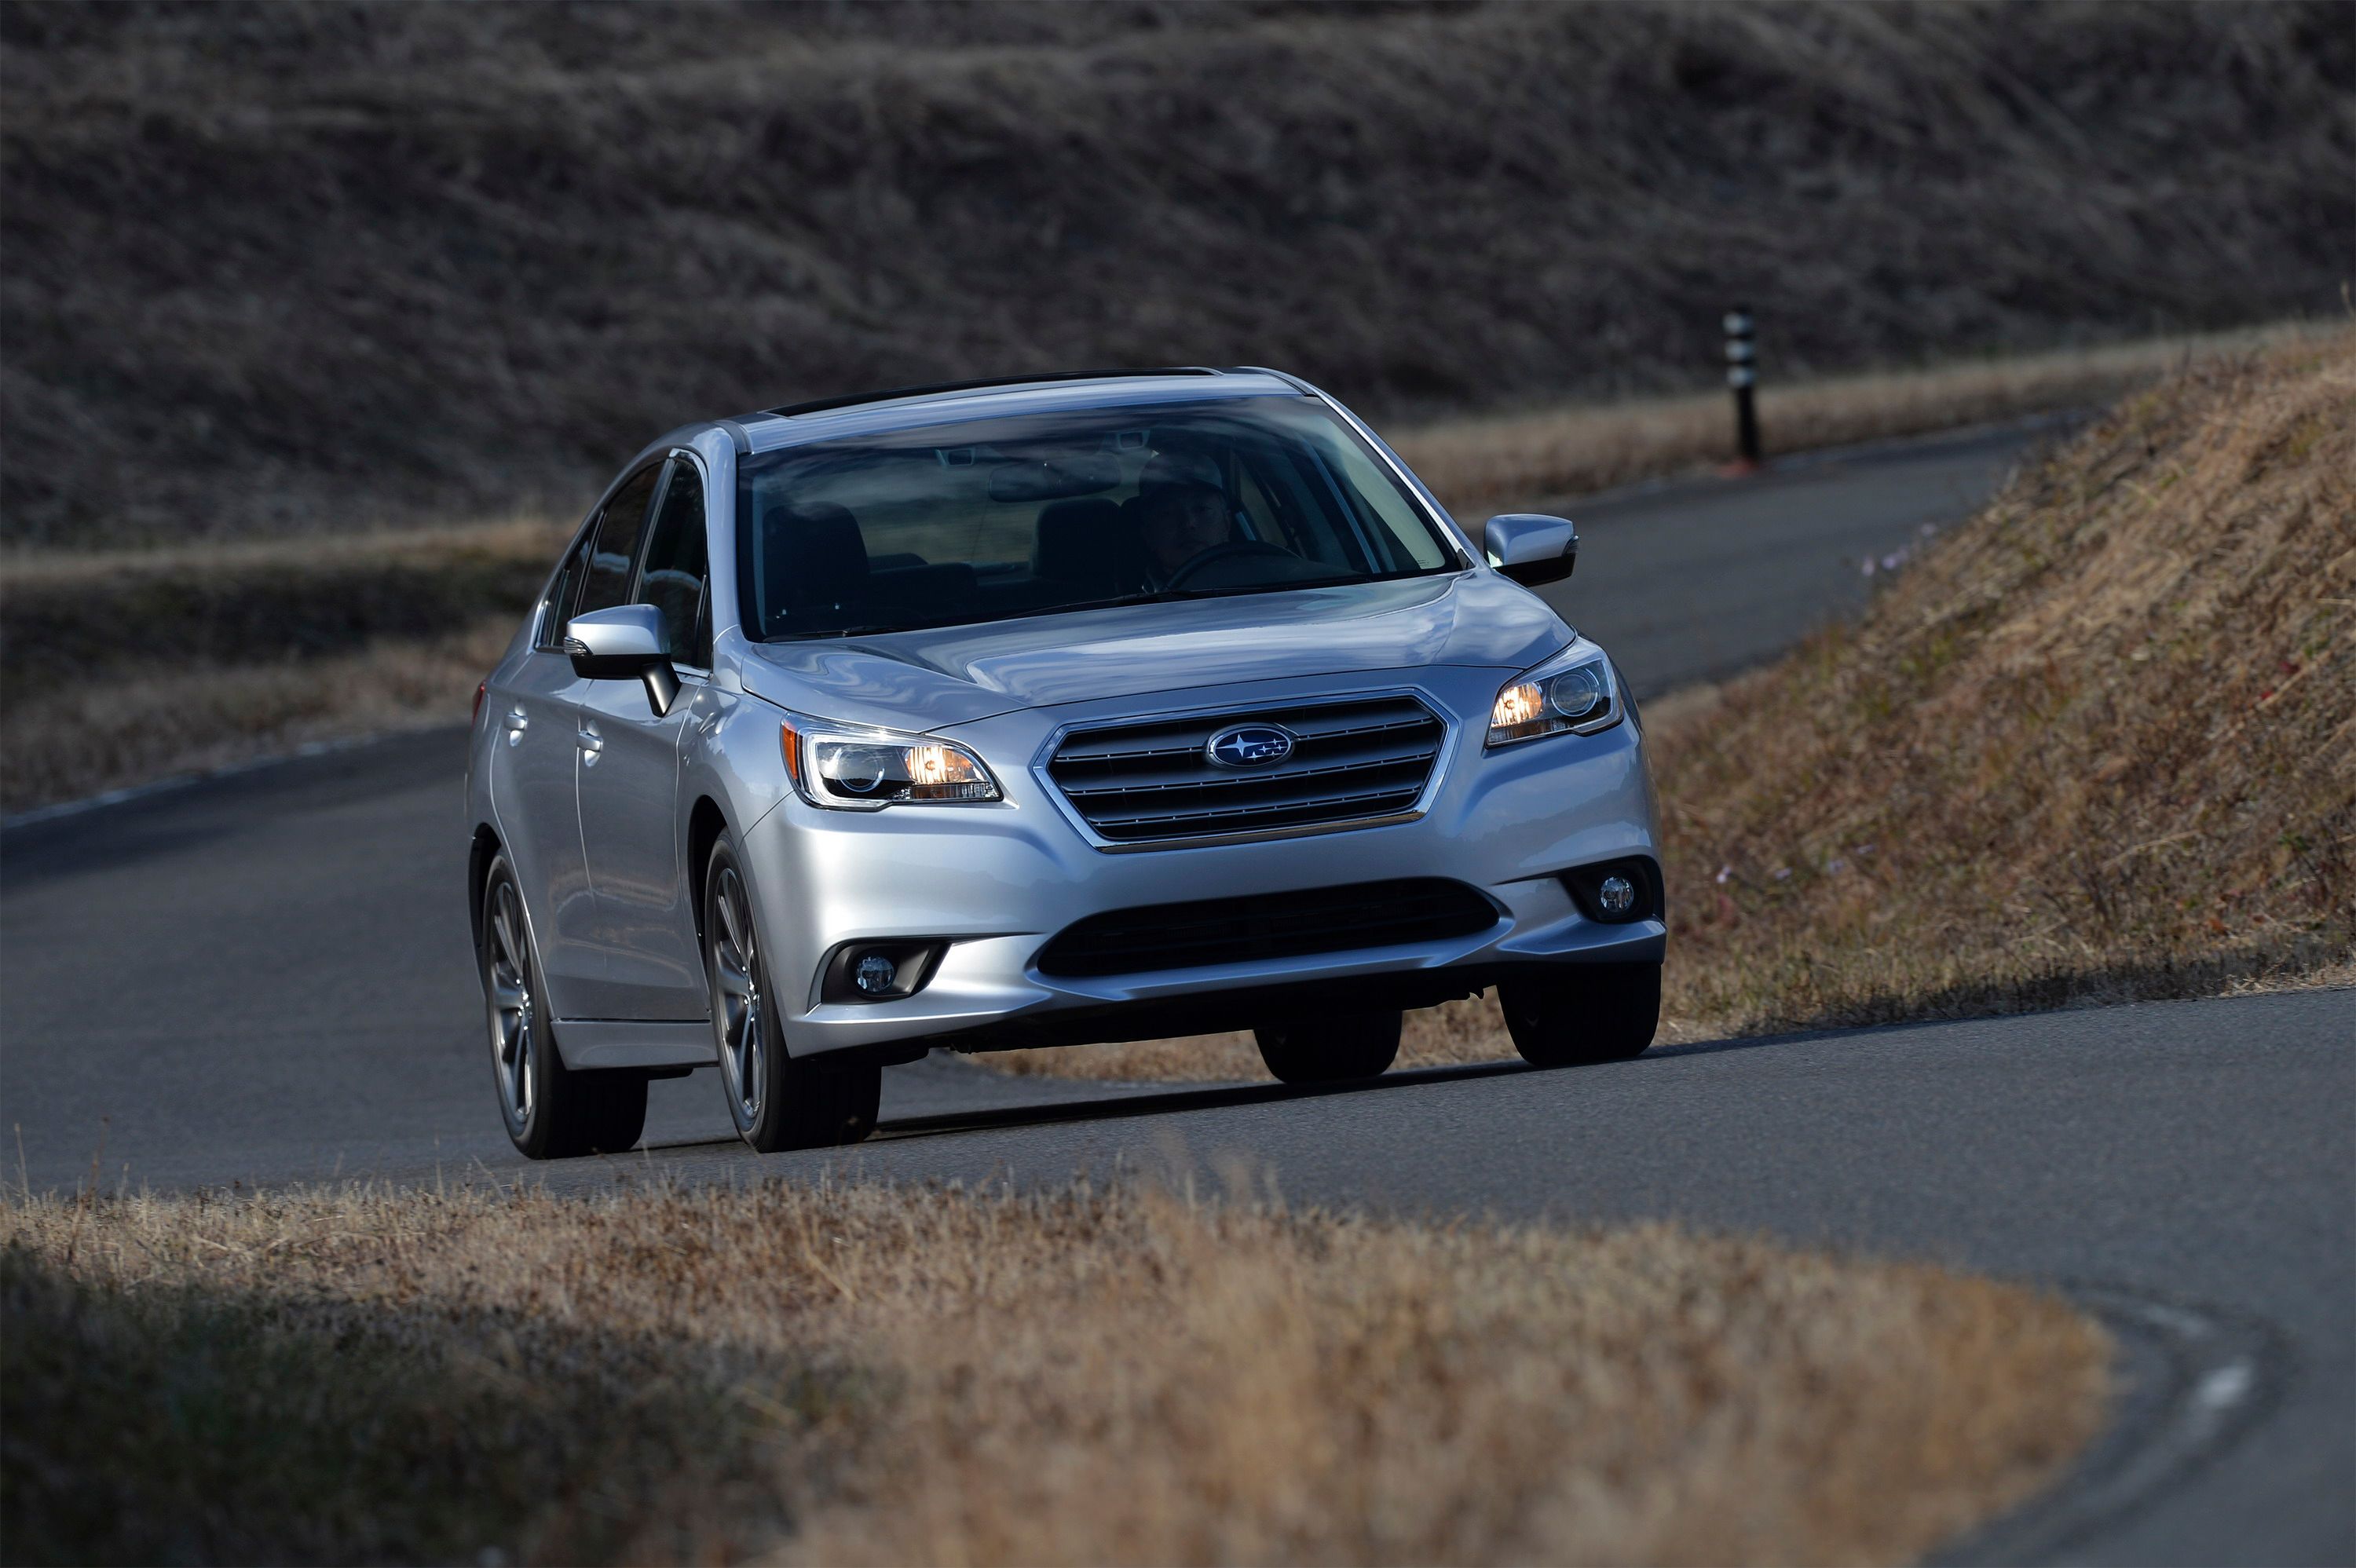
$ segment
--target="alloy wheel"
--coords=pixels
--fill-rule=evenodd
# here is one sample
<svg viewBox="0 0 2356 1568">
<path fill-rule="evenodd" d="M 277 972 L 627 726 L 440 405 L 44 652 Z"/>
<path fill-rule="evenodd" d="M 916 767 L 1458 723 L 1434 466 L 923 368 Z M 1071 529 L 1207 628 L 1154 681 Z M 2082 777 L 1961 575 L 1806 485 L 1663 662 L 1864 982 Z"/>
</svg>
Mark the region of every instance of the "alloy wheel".
<svg viewBox="0 0 2356 1568">
<path fill-rule="evenodd" d="M 741 1125 L 749 1125 L 760 1119 L 766 1091 L 766 1059 L 762 1038 L 764 1020 L 756 938 L 749 901 L 740 877 L 733 867 L 723 865 L 715 879 L 712 941 L 713 1010 L 721 1063 L 730 1099 Z"/>
<path fill-rule="evenodd" d="M 496 887 L 488 933 L 488 1004 L 491 1047 L 503 1110 L 512 1128 L 520 1129 L 529 1124 L 533 1107 L 537 1022 L 519 899 L 511 881 L 500 880 Z"/>
</svg>

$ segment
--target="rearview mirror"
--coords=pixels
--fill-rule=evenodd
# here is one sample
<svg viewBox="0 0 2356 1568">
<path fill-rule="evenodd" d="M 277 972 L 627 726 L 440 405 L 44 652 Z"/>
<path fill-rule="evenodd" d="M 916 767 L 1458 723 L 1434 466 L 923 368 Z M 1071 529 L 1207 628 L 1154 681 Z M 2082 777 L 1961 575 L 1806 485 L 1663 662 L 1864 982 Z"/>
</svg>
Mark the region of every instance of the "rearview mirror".
<svg viewBox="0 0 2356 1568">
<path fill-rule="evenodd" d="M 989 497 L 996 503 L 1016 503 L 1061 499 L 1094 494 L 1111 488 L 1120 483 L 1119 463 L 1111 452 L 1093 452 L 1055 455 L 1041 461 L 1018 461 L 1001 464 L 991 469 L 988 485 Z"/>
<path fill-rule="evenodd" d="M 1490 564 L 1511 579 L 1526 586 L 1534 587 L 1569 578 L 1574 572 L 1579 542 L 1574 525 L 1568 518 L 1538 514 L 1502 514 L 1490 518 L 1484 527 L 1484 543 Z"/>
<path fill-rule="evenodd" d="M 577 676 L 590 679 L 643 679 L 652 711 L 659 717 L 665 715 L 677 698 L 680 686 L 668 653 L 668 632 L 660 612 L 653 605 L 641 603 L 616 606 L 574 615 L 567 622 L 563 645 Z"/>
</svg>

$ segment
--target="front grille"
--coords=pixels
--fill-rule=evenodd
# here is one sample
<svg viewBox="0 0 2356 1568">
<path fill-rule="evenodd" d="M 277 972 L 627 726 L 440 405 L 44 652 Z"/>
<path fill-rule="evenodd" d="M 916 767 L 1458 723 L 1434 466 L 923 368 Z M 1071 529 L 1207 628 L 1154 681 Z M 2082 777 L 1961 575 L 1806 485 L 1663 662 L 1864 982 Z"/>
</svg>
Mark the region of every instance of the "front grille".
<svg viewBox="0 0 2356 1568">
<path fill-rule="evenodd" d="M 1143 906 L 1090 916 L 1065 929 L 1042 949 L 1035 963 L 1042 975 L 1089 976 L 1153 972 L 1263 959 L 1428 943 L 1486 931 L 1499 919 L 1495 906 L 1470 886 L 1444 879 L 1404 879 L 1270 895 Z"/>
<path fill-rule="evenodd" d="M 1174 841 L 1234 833 L 1344 824 L 1396 815 L 1413 807 L 1433 771 L 1446 731 L 1440 720 L 1412 696 L 1391 696 L 1079 730 L 1066 735 L 1047 765 L 1050 778 L 1098 836 L 1116 844 Z M 1237 769 L 1212 763 L 1205 750 L 1213 737 L 1238 725 L 1277 727 L 1292 738 L 1291 754 L 1272 765 Z"/>
</svg>

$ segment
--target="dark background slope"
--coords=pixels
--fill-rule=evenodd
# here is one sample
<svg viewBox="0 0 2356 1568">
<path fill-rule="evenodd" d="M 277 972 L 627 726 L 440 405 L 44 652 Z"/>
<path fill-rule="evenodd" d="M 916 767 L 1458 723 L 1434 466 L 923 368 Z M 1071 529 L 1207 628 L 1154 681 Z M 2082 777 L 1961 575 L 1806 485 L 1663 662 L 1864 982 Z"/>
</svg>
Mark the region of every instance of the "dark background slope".
<svg viewBox="0 0 2356 1568">
<path fill-rule="evenodd" d="M 1382 415 L 1707 382 L 1725 304 L 1755 300 L 1775 370 L 1823 369 L 2334 309 L 2356 239 L 2356 27 L 2345 5 L 1861 7 L 1258 7 L 47 6 L 0 8 L 0 329 L 1 538 L 68 545 L 357 524 L 576 499 L 628 449 L 679 419 L 863 386 L 1056 366 L 1176 361 L 1282 363 Z"/>
</svg>

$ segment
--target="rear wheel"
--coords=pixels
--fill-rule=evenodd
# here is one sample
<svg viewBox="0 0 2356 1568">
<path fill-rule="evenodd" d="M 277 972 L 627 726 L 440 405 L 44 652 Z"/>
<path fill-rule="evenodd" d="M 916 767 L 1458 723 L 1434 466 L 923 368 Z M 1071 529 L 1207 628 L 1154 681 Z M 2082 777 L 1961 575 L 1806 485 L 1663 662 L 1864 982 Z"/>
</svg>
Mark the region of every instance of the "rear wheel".
<svg viewBox="0 0 2356 1568">
<path fill-rule="evenodd" d="M 1378 1076 L 1393 1063 L 1399 1045 L 1403 1016 L 1398 1010 L 1341 1014 L 1316 1021 L 1301 1020 L 1256 1029 L 1255 1037 L 1267 1069 L 1280 1082 L 1298 1084 L 1340 1082 Z"/>
<path fill-rule="evenodd" d="M 1634 1059 L 1650 1045 L 1657 1027 L 1661 989 L 1661 965 L 1639 963 L 1562 965 L 1556 973 L 1506 982 L 1500 987 L 1501 1008 L 1517 1051 L 1526 1061 L 1541 1067 L 1588 1065 Z"/>
<path fill-rule="evenodd" d="M 566 1070 L 559 1052 L 518 883 L 504 854 L 495 858 L 485 882 L 479 958 L 485 992 L 495 1083 L 506 1127 L 515 1147 L 529 1158 L 549 1158 L 626 1151 L 637 1144 L 643 1131 L 648 1093 L 645 1076 L 628 1072 L 584 1072 Z"/>
<path fill-rule="evenodd" d="M 730 838 L 723 835 L 715 845 L 706 867 L 703 893 L 705 956 L 721 1076 L 733 1120 L 744 1140 L 762 1153 L 858 1142 L 873 1130 L 880 1104 L 881 1067 L 872 1062 L 830 1061 L 824 1056 L 797 1061 L 787 1051 L 742 866 Z"/>
</svg>

